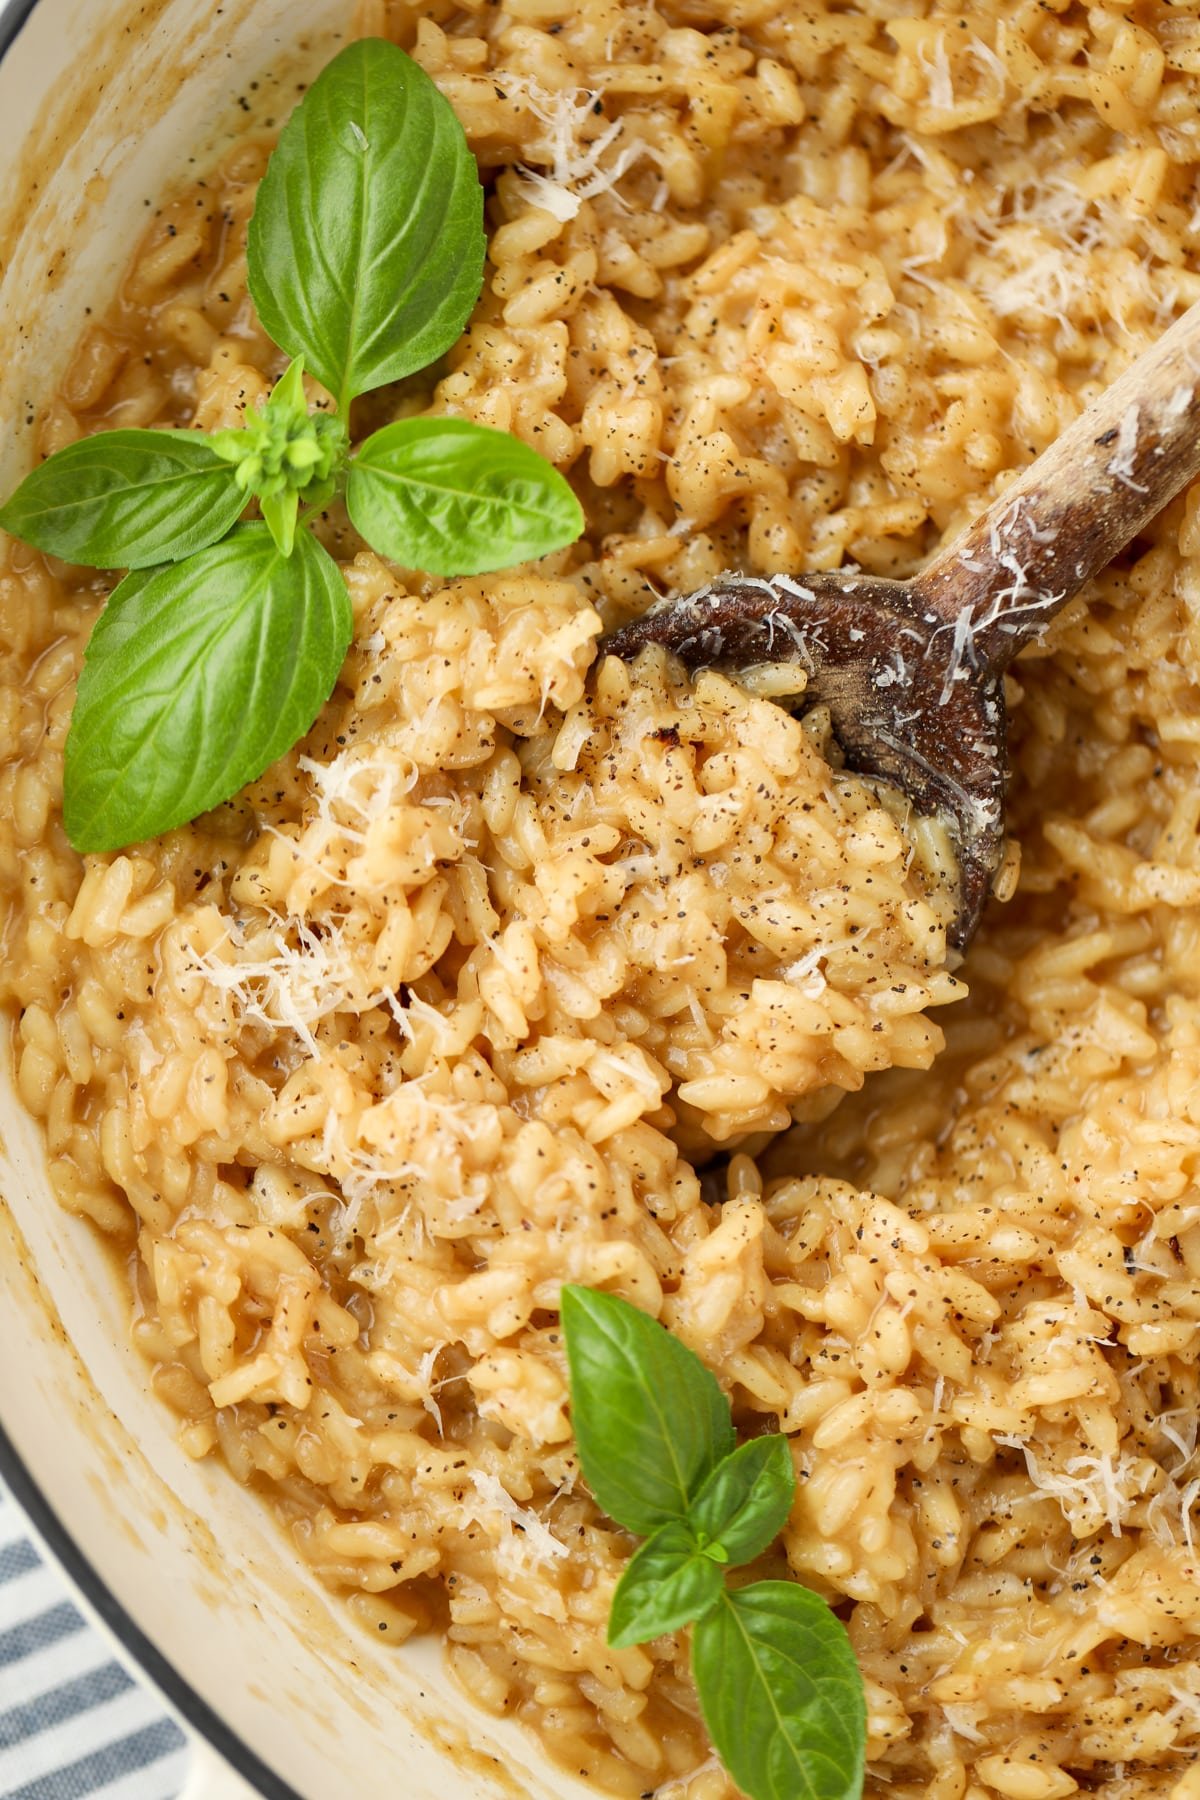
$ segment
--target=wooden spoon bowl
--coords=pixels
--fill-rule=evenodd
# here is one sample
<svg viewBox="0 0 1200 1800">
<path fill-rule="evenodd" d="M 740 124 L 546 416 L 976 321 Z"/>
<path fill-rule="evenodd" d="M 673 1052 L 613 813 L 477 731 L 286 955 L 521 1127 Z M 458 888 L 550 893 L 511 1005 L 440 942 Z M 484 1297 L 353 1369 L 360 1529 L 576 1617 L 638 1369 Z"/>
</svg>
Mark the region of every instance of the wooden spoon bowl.
<svg viewBox="0 0 1200 1800">
<path fill-rule="evenodd" d="M 606 638 L 601 649 L 628 660 L 649 643 L 663 644 L 690 668 L 715 667 L 734 675 L 753 666 L 798 660 L 808 679 L 794 710 L 825 702 L 848 767 L 898 785 L 920 813 L 942 816 L 954 839 L 961 885 L 950 943 L 963 950 L 976 930 L 1003 855 L 1008 766 L 1004 674 L 1015 656 L 1200 470 L 1200 304 L 1196 305 L 1076 419 L 1048 450 L 1009 483 L 994 504 L 914 579 L 894 582 L 846 569 L 767 578 L 728 573 L 688 596 L 669 599 Z"/>
</svg>

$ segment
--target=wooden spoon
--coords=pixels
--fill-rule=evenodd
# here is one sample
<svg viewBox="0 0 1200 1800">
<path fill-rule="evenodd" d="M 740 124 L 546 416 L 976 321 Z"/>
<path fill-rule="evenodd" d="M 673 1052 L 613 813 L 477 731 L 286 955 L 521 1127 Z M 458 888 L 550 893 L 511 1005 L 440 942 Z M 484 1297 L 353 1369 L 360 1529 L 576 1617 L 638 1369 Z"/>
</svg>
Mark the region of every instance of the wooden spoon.
<svg viewBox="0 0 1200 1800">
<path fill-rule="evenodd" d="M 794 710 L 826 702 L 848 767 L 899 785 L 920 813 L 942 815 L 955 839 L 961 890 L 950 942 L 965 949 L 978 924 L 1003 852 L 1005 794 L 1008 770 L 1003 674 L 1016 655 L 1200 470 L 1200 302 L 1073 422 L 1048 450 L 1010 481 L 997 501 L 911 581 L 880 579 L 848 569 L 764 578 L 728 573 L 689 595 L 664 601 L 602 642 L 602 650 L 628 660 L 650 643 L 665 645 L 691 669 L 713 666 L 733 674 L 752 666 L 798 659 L 809 678 Z"/>
</svg>

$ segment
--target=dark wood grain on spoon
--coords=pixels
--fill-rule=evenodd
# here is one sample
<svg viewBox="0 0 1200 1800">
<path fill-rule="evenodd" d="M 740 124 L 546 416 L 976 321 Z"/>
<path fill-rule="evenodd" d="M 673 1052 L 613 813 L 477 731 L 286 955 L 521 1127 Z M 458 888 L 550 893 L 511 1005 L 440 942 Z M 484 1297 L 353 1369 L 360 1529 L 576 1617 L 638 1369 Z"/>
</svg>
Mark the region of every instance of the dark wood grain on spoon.
<svg viewBox="0 0 1200 1800">
<path fill-rule="evenodd" d="M 920 813 L 944 816 L 954 838 L 962 880 L 951 942 L 964 949 L 977 926 L 1003 853 L 1008 756 L 1003 674 L 1016 655 L 1200 470 L 1200 304 L 1196 305 L 1073 422 L 1054 444 L 1008 484 L 1000 498 L 913 580 L 898 582 L 844 570 L 765 578 L 729 574 L 684 597 L 669 599 L 608 637 L 601 648 L 628 661 L 649 644 L 663 644 L 693 670 L 713 666 L 731 674 L 764 663 L 799 660 L 809 679 L 795 711 L 826 703 L 848 767 L 898 785 Z"/>
</svg>

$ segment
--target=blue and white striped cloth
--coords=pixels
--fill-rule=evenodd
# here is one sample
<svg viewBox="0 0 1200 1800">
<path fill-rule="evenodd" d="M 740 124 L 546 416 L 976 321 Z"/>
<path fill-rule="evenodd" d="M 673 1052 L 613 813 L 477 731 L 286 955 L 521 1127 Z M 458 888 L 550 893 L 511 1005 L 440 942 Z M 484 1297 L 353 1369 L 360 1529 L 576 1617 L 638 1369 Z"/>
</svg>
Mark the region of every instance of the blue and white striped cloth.
<svg viewBox="0 0 1200 1800">
<path fill-rule="evenodd" d="M 154 1695 L 142 1688 L 114 1658 L 109 1643 L 87 1624 L 70 1599 L 58 1570 L 46 1564 L 29 1539 L 23 1514 L 0 1486 L 0 1800 L 81 1800 L 96 1794 L 107 1800 L 175 1800 L 185 1783 L 187 1755 L 183 1735 Z"/>
</svg>

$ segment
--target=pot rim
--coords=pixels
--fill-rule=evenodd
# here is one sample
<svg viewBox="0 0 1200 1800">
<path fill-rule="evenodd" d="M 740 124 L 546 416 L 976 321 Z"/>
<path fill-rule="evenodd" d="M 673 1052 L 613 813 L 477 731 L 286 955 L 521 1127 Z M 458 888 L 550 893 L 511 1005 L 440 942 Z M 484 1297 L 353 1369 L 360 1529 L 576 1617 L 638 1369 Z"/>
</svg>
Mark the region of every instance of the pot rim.
<svg viewBox="0 0 1200 1800">
<path fill-rule="evenodd" d="M 301 1800 L 301 1796 L 263 1761 L 240 1736 L 227 1725 L 172 1662 L 145 1635 L 63 1523 L 0 1422 L 0 1478 L 12 1494 L 50 1555 L 129 1660 L 140 1670 L 179 1716 L 265 1800 Z M 40 0 L 0 0 L 0 63 L 11 53 Z"/>
<path fill-rule="evenodd" d="M 124 1653 L 188 1726 L 246 1781 L 263 1800 L 302 1800 L 301 1795 L 272 1770 L 222 1719 L 180 1672 L 146 1636 L 63 1524 L 2 1425 L 0 1425 L 0 1478 L 30 1522 L 40 1544 Z"/>
</svg>

